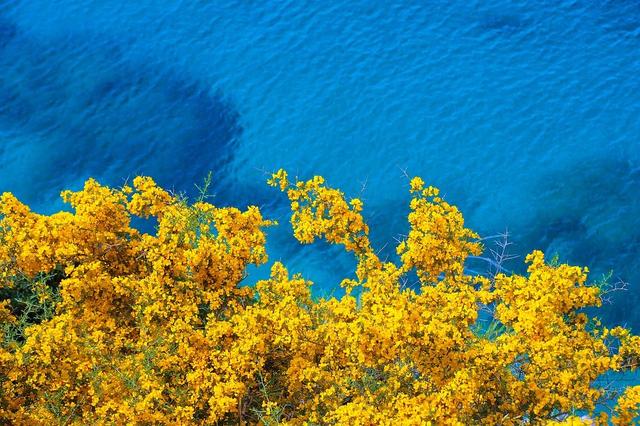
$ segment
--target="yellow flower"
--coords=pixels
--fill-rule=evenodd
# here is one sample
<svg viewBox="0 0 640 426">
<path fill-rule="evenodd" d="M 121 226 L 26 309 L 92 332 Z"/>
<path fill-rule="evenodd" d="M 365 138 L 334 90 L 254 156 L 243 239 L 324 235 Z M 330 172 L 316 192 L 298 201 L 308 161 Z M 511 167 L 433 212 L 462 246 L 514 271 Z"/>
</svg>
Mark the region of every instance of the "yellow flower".
<svg viewBox="0 0 640 426">
<path fill-rule="evenodd" d="M 269 278 L 247 287 L 248 266 L 267 263 L 265 228 L 273 225 L 255 206 L 242 210 L 199 201 L 191 204 L 161 188 L 149 177 L 136 177 L 131 188 L 111 189 L 89 179 L 81 191 L 61 193 L 74 211 L 39 216 L 7 192 L 0 197 L 0 287 L 6 300 L 0 301 L 0 424 L 311 424 L 413 425 L 516 424 L 604 424 L 610 419 L 595 406 L 608 396 L 597 379 L 608 372 L 636 370 L 640 356 L 640 337 L 621 327 L 608 328 L 582 311 L 601 304 L 598 286 L 587 284 L 587 268 L 546 262 L 542 251 L 527 255 L 528 273 L 486 277 L 467 274 L 465 259 L 482 254 L 477 234 L 465 227 L 462 213 L 419 178 L 412 179 L 408 234 L 396 247 L 401 263 L 380 260 L 371 242 L 361 199 L 347 200 L 341 191 L 328 187 L 322 177 L 292 182 L 281 169 L 268 182 L 286 194 L 291 203 L 293 235 L 303 244 L 323 239 L 355 255 L 356 269 L 340 282 L 346 294 L 326 299 L 313 297 L 312 283 L 275 261 Z M 640 386 L 631 386 L 619 397 L 612 421 L 620 425 L 638 422 Z M 153 217 L 158 227 L 150 234 L 131 228 L 132 216 Z M 420 286 L 410 285 L 411 270 L 417 273 Z M 588 418 L 574 416 L 574 412 L 588 412 Z"/>
</svg>

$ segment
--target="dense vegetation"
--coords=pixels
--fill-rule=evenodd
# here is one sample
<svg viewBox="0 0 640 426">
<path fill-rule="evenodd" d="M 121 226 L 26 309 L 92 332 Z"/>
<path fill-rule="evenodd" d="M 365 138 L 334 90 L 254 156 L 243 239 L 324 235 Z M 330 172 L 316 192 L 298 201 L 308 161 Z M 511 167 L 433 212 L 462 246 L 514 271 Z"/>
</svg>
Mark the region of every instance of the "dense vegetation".
<svg viewBox="0 0 640 426">
<path fill-rule="evenodd" d="M 89 179 L 81 191 L 61 193 L 74 211 L 39 216 L 7 192 L 0 199 L 0 317 L 2 328 L 0 355 L 0 419 L 13 424 L 90 424 L 94 423 L 183 424 L 505 424 L 588 424 L 592 421 L 630 424 L 639 419 L 640 385 L 619 389 L 604 382 L 604 373 L 637 369 L 640 356 L 640 338 L 621 327 L 609 328 L 585 314 L 584 308 L 601 305 L 602 285 L 588 284 L 586 269 L 547 261 L 539 250 L 527 256 L 528 274 L 470 274 L 464 265 L 469 256 L 480 256 L 483 249 L 476 234 L 464 226 L 462 214 L 418 178 L 411 180 L 410 231 L 398 245 L 399 264 L 380 259 L 371 245 L 360 199 L 346 200 L 340 191 L 326 187 L 320 176 L 305 182 L 289 182 L 286 172 L 278 171 L 269 183 L 287 193 L 291 203 L 293 234 L 303 244 L 321 238 L 342 246 L 358 259 L 355 275 L 341 282 L 346 294 L 340 298 L 318 299 L 312 296 L 309 282 L 275 262 L 269 278 L 252 287 L 242 284 L 248 265 L 267 262 L 264 228 L 275 223 L 264 219 L 258 209 L 217 208 L 202 198 L 191 203 L 160 188 L 149 177 L 137 177 L 130 188 L 111 189 Z M 130 225 L 133 216 L 158 220 L 155 234 L 142 233 Z M 405 286 L 407 277 L 417 275 L 419 286 Z"/>
</svg>

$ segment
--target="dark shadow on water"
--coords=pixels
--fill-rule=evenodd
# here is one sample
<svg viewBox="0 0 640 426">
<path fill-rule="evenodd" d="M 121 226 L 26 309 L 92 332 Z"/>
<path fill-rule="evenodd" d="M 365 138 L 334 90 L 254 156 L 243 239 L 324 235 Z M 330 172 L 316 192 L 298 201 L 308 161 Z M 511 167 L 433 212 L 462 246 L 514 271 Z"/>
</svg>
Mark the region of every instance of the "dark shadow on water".
<svg viewBox="0 0 640 426">
<path fill-rule="evenodd" d="M 614 304 L 603 307 L 603 317 L 615 324 L 627 323 L 636 330 L 640 330 L 640 311 L 636 308 L 640 298 L 640 169 L 625 159 L 598 159 L 578 162 L 540 179 L 535 204 L 537 209 L 532 216 L 535 220 L 525 229 L 514 233 L 514 238 L 526 252 L 535 249 L 542 249 L 550 259 L 556 252 L 562 262 L 589 267 L 591 282 L 595 280 L 612 270 L 614 279 L 619 278 L 629 283 L 629 291 L 613 296 Z"/>
<path fill-rule="evenodd" d="M 234 151 L 242 132 L 238 113 L 231 99 L 216 88 L 215 82 L 201 81 L 157 60 L 132 51 L 127 43 L 94 35 L 71 34 L 45 43 L 32 38 L 16 29 L 11 22 L 0 20 L 0 70 L 0 142 L 5 148 L 0 159 L 0 191 L 14 191 L 29 203 L 46 204 L 63 188 L 70 187 L 76 190 L 87 177 L 94 177 L 107 184 L 120 186 L 128 178 L 141 174 L 154 176 L 162 186 L 194 194 L 194 184 L 201 182 L 209 170 L 222 174 Z"/>
<path fill-rule="evenodd" d="M 5 46 L 13 40 L 17 33 L 17 29 L 16 25 L 1 16 L 0 17 L 0 49 L 4 48 Z"/>
<path fill-rule="evenodd" d="M 625 37 L 636 38 L 640 38 L 640 4 L 636 1 L 610 0 L 594 4 L 589 2 L 587 7 L 593 8 L 597 15 L 597 21 L 600 26 L 608 32 Z"/>
<path fill-rule="evenodd" d="M 559 218 L 554 218 L 544 229 L 540 229 L 539 242 L 544 246 L 548 246 L 558 239 L 565 239 L 570 241 L 585 235 L 587 230 L 587 229 L 579 217 L 575 216 Z"/>
<path fill-rule="evenodd" d="M 515 36 L 532 28 L 532 24 L 524 17 L 516 13 L 488 13 L 478 17 L 475 24 L 477 29 L 483 34 L 487 36 Z"/>
<path fill-rule="evenodd" d="M 514 15 L 491 15 L 484 17 L 479 25 L 482 30 L 504 33 L 512 33 L 517 32 L 525 28 L 525 21 Z"/>
</svg>

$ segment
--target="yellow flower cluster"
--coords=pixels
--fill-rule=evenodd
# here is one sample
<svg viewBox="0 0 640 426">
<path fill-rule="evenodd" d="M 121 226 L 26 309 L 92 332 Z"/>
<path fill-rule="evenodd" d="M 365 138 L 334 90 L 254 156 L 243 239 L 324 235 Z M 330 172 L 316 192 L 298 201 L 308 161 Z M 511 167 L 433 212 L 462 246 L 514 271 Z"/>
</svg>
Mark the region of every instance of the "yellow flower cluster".
<svg viewBox="0 0 640 426">
<path fill-rule="evenodd" d="M 462 216 L 458 209 L 450 205 L 440 198 L 438 189 L 433 187 L 424 188 L 424 182 L 417 177 L 410 181 L 411 191 L 414 195 L 410 205 L 411 211 L 408 218 L 411 229 L 407 239 L 398 245 L 397 250 L 402 259 L 404 272 L 415 268 L 422 282 L 438 280 L 441 275 L 462 275 L 464 262 L 469 254 L 478 255 L 481 251 L 480 244 L 471 240 L 478 238 L 477 234 L 465 228 Z"/>
<path fill-rule="evenodd" d="M 583 312 L 585 307 L 600 305 L 599 287 L 586 283 L 586 268 L 547 264 L 541 252 L 529 254 L 527 275 L 474 276 L 466 273 L 465 260 L 482 252 L 476 234 L 465 228 L 461 213 L 416 177 L 411 183 L 410 232 L 397 248 L 401 264 L 381 260 L 371 246 L 360 199 L 347 201 L 340 191 L 327 187 L 321 177 L 291 183 L 285 171 L 278 171 L 268 183 L 286 192 L 291 203 L 294 236 L 303 244 L 322 238 L 354 254 L 358 263 L 355 278 L 342 281 L 347 293 L 339 298 L 313 299 L 309 282 L 276 261 L 269 277 L 252 287 L 243 284 L 249 264 L 266 264 L 265 227 L 272 225 L 255 206 L 243 211 L 199 201 L 191 204 L 157 186 L 150 177 L 137 177 L 132 186 L 114 190 L 89 179 L 81 191 L 61 194 L 74 210 L 48 216 L 36 214 L 9 193 L 0 198 L 0 409 L 0 424 L 335 424 L 358 425 L 499 424 L 631 424 L 639 420 L 640 386 L 617 392 L 600 384 L 604 373 L 636 370 L 640 357 L 640 338 L 622 327 L 606 328 Z M 132 216 L 157 221 L 155 233 L 142 233 L 131 225 Z M 401 284 L 411 271 L 419 275 L 420 287 L 413 290 Z M 619 398 L 613 413 L 597 413 L 597 404 Z"/>
</svg>

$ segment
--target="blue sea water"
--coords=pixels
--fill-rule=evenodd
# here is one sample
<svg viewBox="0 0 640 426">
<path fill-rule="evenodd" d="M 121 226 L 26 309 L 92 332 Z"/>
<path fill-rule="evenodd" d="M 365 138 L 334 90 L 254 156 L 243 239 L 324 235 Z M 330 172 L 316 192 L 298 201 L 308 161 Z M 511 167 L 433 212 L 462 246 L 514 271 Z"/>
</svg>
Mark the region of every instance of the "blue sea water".
<svg viewBox="0 0 640 426">
<path fill-rule="evenodd" d="M 302 247 L 290 238 L 285 197 L 264 184 L 267 174 L 281 167 L 304 179 L 319 173 L 349 195 L 362 197 L 375 244 L 384 255 L 393 256 L 394 240 L 407 231 L 408 176 L 420 175 L 462 209 L 468 225 L 486 237 L 509 229 L 514 254 L 521 255 L 507 267 L 521 271 L 524 254 L 537 247 L 562 260 L 591 267 L 593 279 L 610 270 L 629 283 L 629 291 L 613 296 L 614 304 L 605 306 L 602 314 L 609 322 L 627 324 L 640 333 L 640 25 L 640 4 L 636 1 L 431 0 L 425 1 L 228 1 L 0 0 L 0 191 L 12 191 L 40 212 L 52 212 L 63 207 L 57 196 L 61 188 L 79 188 L 90 175 L 115 186 L 138 174 L 149 174 L 168 187 L 191 193 L 210 169 L 214 171 L 214 203 L 240 205 L 257 204 L 282 225 L 269 231 L 270 254 L 313 281 L 316 293 L 331 293 L 343 277 L 351 275 L 354 259 L 323 243 Z M 266 273 L 252 270 L 253 279 Z"/>
</svg>

